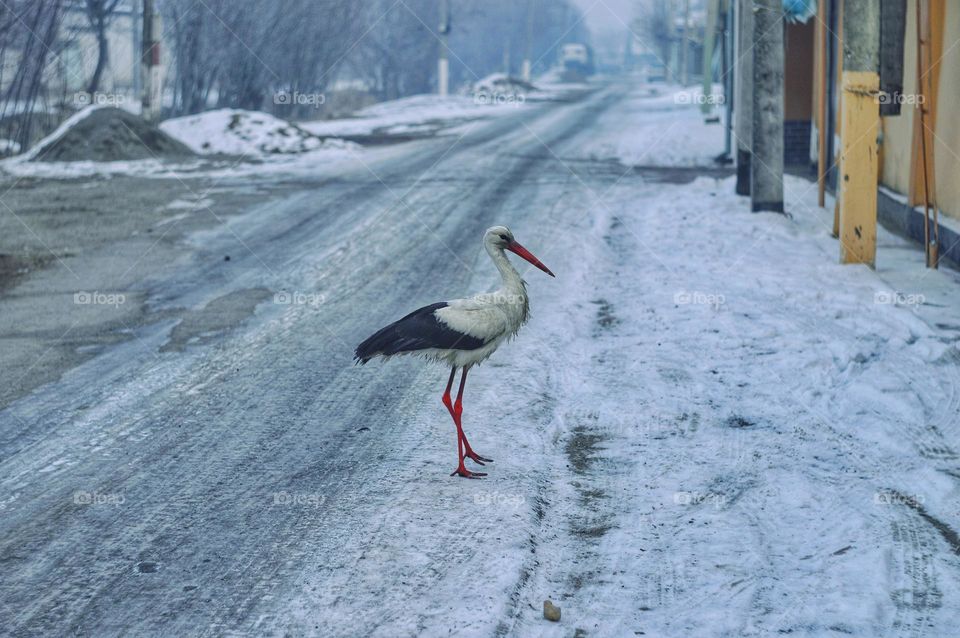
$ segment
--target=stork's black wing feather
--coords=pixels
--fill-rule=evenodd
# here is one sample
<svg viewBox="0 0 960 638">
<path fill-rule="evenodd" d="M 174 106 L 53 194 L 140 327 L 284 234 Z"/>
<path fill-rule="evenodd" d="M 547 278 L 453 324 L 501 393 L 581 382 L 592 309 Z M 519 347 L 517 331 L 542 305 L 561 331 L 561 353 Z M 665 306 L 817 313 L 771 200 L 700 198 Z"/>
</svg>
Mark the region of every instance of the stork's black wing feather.
<svg viewBox="0 0 960 638">
<path fill-rule="evenodd" d="M 450 328 L 436 317 L 435 311 L 448 305 L 445 301 L 423 307 L 388 325 L 375 333 L 359 345 L 355 351 L 355 360 L 362 364 L 379 355 L 387 356 L 402 353 L 434 348 L 446 349 L 473 350 L 486 345 L 483 340 Z"/>
</svg>

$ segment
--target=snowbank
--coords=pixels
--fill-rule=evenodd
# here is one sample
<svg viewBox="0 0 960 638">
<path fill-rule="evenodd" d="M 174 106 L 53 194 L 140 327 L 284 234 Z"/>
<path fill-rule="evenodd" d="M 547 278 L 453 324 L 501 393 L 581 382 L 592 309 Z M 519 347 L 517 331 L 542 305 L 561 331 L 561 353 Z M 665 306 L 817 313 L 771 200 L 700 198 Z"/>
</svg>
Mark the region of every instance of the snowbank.
<svg viewBox="0 0 960 638">
<path fill-rule="evenodd" d="M 349 143 L 338 140 L 326 140 L 297 125 L 263 112 L 234 109 L 221 109 L 168 120 L 160 125 L 161 130 L 180 140 L 196 152 L 202 154 L 223 154 L 247 156 L 256 156 L 303 153 L 327 147 L 345 148 Z"/>
<path fill-rule="evenodd" d="M 544 73 L 537 77 L 537 84 L 540 85 L 548 84 L 552 85 L 563 84 L 567 84 L 563 78 L 564 70 L 561 66 L 556 66 L 551 68 Z"/>
<path fill-rule="evenodd" d="M 150 127 L 136 116 L 112 107 L 91 106 L 73 116 L 26 154 L 0 161 L 0 169 L 13 176 L 64 179 L 93 176 L 131 175 L 140 177 L 180 179 L 202 175 L 210 177 L 227 178 L 316 172 L 318 158 L 330 163 L 351 157 L 360 146 L 343 140 L 322 138 L 286 121 L 264 113 L 227 109 L 164 121 L 159 128 Z M 124 153 L 113 152 L 120 142 L 129 152 Z M 103 121 L 105 110 L 112 111 L 107 127 Z M 251 161 L 242 163 L 224 155 L 237 156 Z M 94 152 L 82 146 L 86 139 Z"/>
<path fill-rule="evenodd" d="M 483 103 L 500 103 L 523 102 L 528 94 L 536 92 L 537 88 L 531 83 L 504 73 L 494 73 L 474 83 L 470 90 L 475 99 Z"/>
</svg>

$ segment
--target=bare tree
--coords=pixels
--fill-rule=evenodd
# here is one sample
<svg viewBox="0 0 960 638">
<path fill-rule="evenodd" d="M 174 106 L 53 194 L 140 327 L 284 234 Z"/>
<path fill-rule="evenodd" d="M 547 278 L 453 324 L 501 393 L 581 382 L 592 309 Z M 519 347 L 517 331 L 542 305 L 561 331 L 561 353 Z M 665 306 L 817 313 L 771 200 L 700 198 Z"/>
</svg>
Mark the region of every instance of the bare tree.
<svg viewBox="0 0 960 638">
<path fill-rule="evenodd" d="M 674 40 L 674 31 L 673 18 L 670 3 L 674 0 L 646 0 L 637 4 L 637 17 L 634 22 L 633 29 L 636 33 L 640 34 L 648 45 L 655 50 L 659 60 L 664 64 L 666 73 L 671 74 L 670 64 L 672 56 L 672 48 Z"/>
<path fill-rule="evenodd" d="M 469 83 L 495 71 L 519 72 L 520 55 L 515 56 L 514 64 L 504 70 L 504 51 L 525 52 L 529 49 L 537 70 L 541 71 L 555 63 L 558 49 L 564 42 L 588 42 L 588 37 L 579 12 L 568 0 L 556 0 L 535 3 L 533 21 L 538 27 L 531 32 L 533 42 L 528 42 L 527 17 L 528 3 L 513 0 L 459 0 L 452 4 L 452 28 L 449 39 L 451 79 L 453 83 Z M 359 42 L 351 56 L 351 71 L 366 82 L 379 99 L 389 99 L 432 91 L 436 84 L 436 64 L 440 43 L 437 30 L 439 18 L 436 0 L 410 0 L 399 4 L 386 0 L 367 0 L 364 18 L 368 32 Z"/>
<path fill-rule="evenodd" d="M 63 0 L 7 0 L 0 4 L 0 68 L 4 68 L 11 57 L 16 63 L 13 75 L 0 96 L 0 125 L 3 137 L 13 140 L 25 149 L 32 141 L 32 135 L 39 101 L 47 97 L 44 92 L 44 73 L 50 60 L 56 58 L 57 37 L 63 14 L 62 10 Z M 4 84 L 5 78 L 0 77 L 0 87 Z"/>
<path fill-rule="evenodd" d="M 213 54 L 215 44 L 209 40 L 210 30 L 209 23 L 213 18 L 201 5 L 190 0 L 168 0 L 162 4 L 167 22 L 172 25 L 172 35 L 171 50 L 173 55 L 174 101 L 174 112 L 179 114 L 199 112 L 205 108 L 218 71 L 217 60 Z"/>
<path fill-rule="evenodd" d="M 88 20 L 97 38 L 98 50 L 98 55 L 96 67 L 87 87 L 88 94 L 98 91 L 103 71 L 106 67 L 109 58 L 107 32 L 107 28 L 117 6 L 120 0 L 86 0 L 86 11 Z"/>
<path fill-rule="evenodd" d="M 286 0 L 282 3 L 263 0 L 165 0 L 163 7 L 171 33 L 171 51 L 173 55 L 174 112 L 180 114 L 201 111 L 212 103 L 224 107 L 283 110 L 283 114 L 304 113 L 299 102 L 277 104 L 277 94 L 321 94 L 345 68 L 349 76 L 364 81 L 377 98 L 384 100 L 433 91 L 436 86 L 436 62 L 440 45 L 438 34 L 438 3 L 434 0 L 406 0 L 401 4 L 388 0 Z M 500 68 L 503 42 L 517 51 L 527 50 L 526 5 L 509 0 L 459 0 L 454 4 L 453 31 L 450 41 L 451 75 L 455 82 L 471 81 Z M 542 69 L 556 61 L 556 49 L 565 41 L 587 41 L 579 13 L 568 0 L 536 3 L 537 10 L 532 53 Z"/>
<path fill-rule="evenodd" d="M 439 18 L 437 2 L 430 0 L 414 0 L 404 3 L 395 3 L 388 0 L 368 0 L 364 17 L 367 27 L 366 33 L 356 48 L 352 68 L 354 73 L 366 82 L 377 97 L 382 100 L 388 100 L 411 94 L 430 92 L 433 88 L 438 54 L 439 40 L 436 34 Z"/>
<path fill-rule="evenodd" d="M 322 94 L 336 78 L 341 67 L 363 34 L 361 17 L 363 9 L 362 3 L 326 0 L 322 14 L 318 14 L 314 9 L 317 5 L 316 0 L 287 0 L 286 6 L 296 10 L 287 12 L 284 31 L 291 45 L 283 51 L 282 57 L 274 62 L 283 77 L 282 84 L 274 88 L 296 94 Z M 292 104 L 292 111 L 302 113 L 314 107 L 310 104 L 300 105 Z M 296 43 L 310 43 L 305 46 L 297 46 Z"/>
<path fill-rule="evenodd" d="M 164 4 L 168 22 L 172 25 L 172 47 L 176 97 L 174 112 L 180 114 L 202 111 L 213 100 L 218 106 L 257 109 L 281 106 L 274 97 L 280 93 L 321 93 L 335 75 L 334 67 L 350 51 L 360 24 L 357 17 L 363 7 L 362 3 L 345 0 L 287 0 L 281 3 L 262 0 L 208 0 L 202 4 L 190 0 L 167 0 Z"/>
</svg>

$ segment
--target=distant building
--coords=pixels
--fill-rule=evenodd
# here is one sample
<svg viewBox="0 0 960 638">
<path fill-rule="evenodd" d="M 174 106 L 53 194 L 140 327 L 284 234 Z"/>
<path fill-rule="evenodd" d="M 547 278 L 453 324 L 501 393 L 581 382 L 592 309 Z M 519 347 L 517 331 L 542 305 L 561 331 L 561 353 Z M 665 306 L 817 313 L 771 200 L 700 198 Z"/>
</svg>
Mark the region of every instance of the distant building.
<svg viewBox="0 0 960 638">
<path fill-rule="evenodd" d="M 86 87 L 96 68 L 99 52 L 96 34 L 87 17 L 86 3 L 82 0 L 72 0 L 65 3 L 60 33 L 61 44 L 58 48 L 61 52 L 55 60 L 51 70 L 56 76 L 50 79 L 57 85 L 62 85 L 69 91 L 80 91 Z M 99 90 L 105 92 L 128 92 L 134 95 L 138 87 L 139 66 L 140 62 L 141 12 L 140 3 L 135 0 L 121 0 L 107 26 L 108 62 L 101 77 Z"/>
<path fill-rule="evenodd" d="M 62 98 L 70 105 L 75 94 L 87 88 L 96 68 L 99 52 L 97 36 L 87 17 L 86 1 L 81 0 L 66 0 L 63 5 L 59 31 L 48 55 L 43 81 L 45 97 L 50 104 L 57 104 Z M 108 56 L 107 63 L 101 75 L 98 91 L 107 96 L 127 96 L 132 102 L 139 93 L 141 18 L 141 8 L 138 0 L 121 0 L 108 23 L 106 31 Z M 21 60 L 22 52 L 15 49 L 8 49 L 5 54 L 0 82 L 0 90 L 7 90 Z"/>
</svg>

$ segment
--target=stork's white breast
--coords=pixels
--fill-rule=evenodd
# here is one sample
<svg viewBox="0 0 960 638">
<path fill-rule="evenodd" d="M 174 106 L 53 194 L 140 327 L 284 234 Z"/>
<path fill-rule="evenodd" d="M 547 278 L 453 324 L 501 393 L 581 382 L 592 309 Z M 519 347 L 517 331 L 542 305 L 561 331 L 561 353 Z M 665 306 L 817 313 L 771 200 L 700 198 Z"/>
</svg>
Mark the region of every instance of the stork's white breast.
<svg viewBox="0 0 960 638">
<path fill-rule="evenodd" d="M 508 308 L 504 304 L 494 303 L 478 295 L 477 297 L 451 301 L 448 306 L 438 309 L 435 313 L 437 317 L 452 329 L 465 334 L 488 341 L 498 338 L 515 329 L 512 325 L 512 318 Z"/>
</svg>

